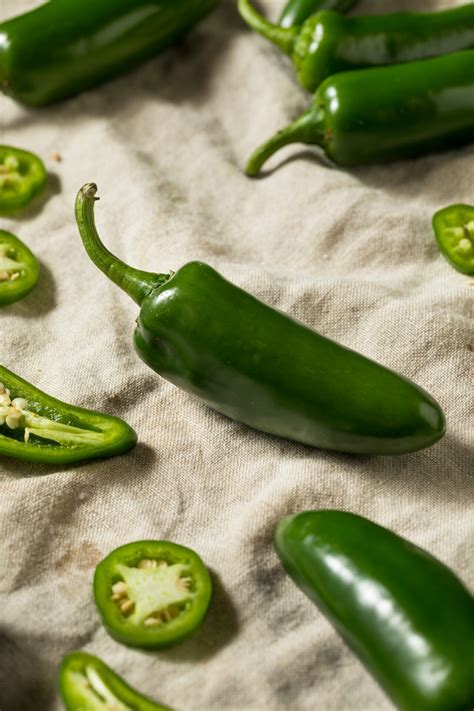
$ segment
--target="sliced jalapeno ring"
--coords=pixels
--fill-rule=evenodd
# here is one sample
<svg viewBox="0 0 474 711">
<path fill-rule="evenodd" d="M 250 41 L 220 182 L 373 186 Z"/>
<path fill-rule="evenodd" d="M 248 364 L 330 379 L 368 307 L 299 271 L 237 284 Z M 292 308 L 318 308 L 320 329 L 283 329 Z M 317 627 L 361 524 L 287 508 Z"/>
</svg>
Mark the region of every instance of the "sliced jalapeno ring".
<svg viewBox="0 0 474 711">
<path fill-rule="evenodd" d="M 136 434 L 124 421 L 116 417 L 64 403 L 46 394 L 16 375 L 5 367 L 0 366 L 0 454 L 27 461 L 50 463 L 66 463 L 101 457 L 109 457 L 129 451 L 136 444 Z"/>
<path fill-rule="evenodd" d="M 436 238 L 441 252 L 454 268 L 461 272 L 470 276 L 474 275 L 474 206 L 463 204 L 455 204 L 447 207 L 437 212 L 433 218 L 433 226 Z"/>
<path fill-rule="evenodd" d="M 59 671 L 59 690 L 67 711 L 172 711 L 167 707 L 155 703 L 132 688 L 97 657 L 83 652 L 74 652 L 63 658 Z"/>
<path fill-rule="evenodd" d="M 35 256 L 22 241 L 12 234 L 0 229 L 0 306 L 11 304 L 25 297 L 33 288 L 38 280 L 39 272 L 39 265 Z"/>
<path fill-rule="evenodd" d="M 0 145 L 0 214 L 4 215 L 9 214 L 26 207 L 36 195 L 40 193 L 46 185 L 47 173 L 44 165 L 40 158 L 31 152 L 5 145 Z"/>
<path fill-rule="evenodd" d="M 211 597 L 212 586 L 209 572 L 199 556 L 189 548 L 166 541 L 138 541 L 121 546 L 108 555 L 96 568 L 94 579 L 94 597 L 104 625 L 111 636 L 123 644 L 134 647 L 156 649 L 177 643 L 194 632 L 204 619 Z"/>
</svg>

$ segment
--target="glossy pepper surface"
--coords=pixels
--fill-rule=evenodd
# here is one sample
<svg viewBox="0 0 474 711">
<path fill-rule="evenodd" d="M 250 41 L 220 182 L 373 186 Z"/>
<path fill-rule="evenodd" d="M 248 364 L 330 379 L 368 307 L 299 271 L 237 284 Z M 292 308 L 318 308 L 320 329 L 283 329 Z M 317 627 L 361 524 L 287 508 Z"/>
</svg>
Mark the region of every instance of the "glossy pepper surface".
<svg viewBox="0 0 474 711">
<path fill-rule="evenodd" d="M 26 208 L 33 199 L 37 195 L 44 189 L 47 179 L 47 173 L 44 165 L 40 158 L 31 152 L 5 145 L 0 145 L 0 215 L 8 215 Z"/>
<path fill-rule="evenodd" d="M 334 163 L 348 167 L 366 163 L 383 162 L 418 156 L 434 151 L 451 148 L 474 141 L 474 50 L 450 54 L 438 58 L 392 66 L 341 73 L 325 80 L 316 91 L 311 109 L 256 150 L 245 167 L 248 175 L 255 176 L 265 161 L 282 147 L 295 142 L 322 147 L 325 153 Z"/>
<path fill-rule="evenodd" d="M 209 573 L 199 555 L 189 548 L 167 541 L 148 540 L 129 543 L 114 550 L 97 565 L 94 577 L 94 597 L 104 625 L 111 636 L 123 644 L 144 649 L 159 649 L 178 643 L 193 633 L 203 622 L 211 599 L 212 585 Z"/>
<path fill-rule="evenodd" d="M 348 17 L 336 12 L 322 11 L 308 19 L 301 27 L 286 29 L 270 23 L 254 9 L 249 0 L 239 0 L 239 9 L 242 16 L 251 27 L 278 46 L 291 57 L 296 69 L 299 81 L 303 87 L 312 92 L 328 77 L 345 71 L 408 62 L 466 50 L 474 49 L 474 2 L 451 9 L 429 13 L 399 13 L 379 15 Z"/>
<path fill-rule="evenodd" d="M 0 366 L 0 454 L 18 459 L 46 463 L 66 463 L 121 454 L 131 449 L 136 443 L 136 433 L 123 421 L 116 417 L 96 412 L 64 403 L 44 393 L 3 366 Z"/>
<path fill-rule="evenodd" d="M 169 708 L 154 702 L 129 686 L 126 682 L 97 657 L 83 652 L 74 652 L 64 657 L 61 663 L 59 671 L 59 686 L 61 697 L 68 711 L 171 711 Z"/>
<path fill-rule="evenodd" d="M 449 568 L 423 550 L 388 530 L 360 516 L 340 511 L 306 511 L 283 519 L 275 530 L 275 547 L 284 566 L 296 583 L 318 606 L 381 685 L 397 707 L 404 711 L 470 711 L 474 706 L 474 598 Z"/>
<path fill-rule="evenodd" d="M 225 415 L 263 431 L 319 447 L 357 453 L 399 454 L 420 449 L 436 442 L 444 434 L 444 418 L 440 407 L 430 396 L 408 380 L 364 357 L 339 345 L 260 301 L 226 280 L 208 265 L 198 262 L 188 263 L 172 275 L 155 274 L 132 269 L 108 252 L 100 240 L 95 227 L 93 208 L 97 187 L 88 183 L 79 192 L 76 203 L 76 218 L 84 245 L 92 261 L 113 281 L 126 291 L 141 307 L 134 339 L 137 353 L 156 372 Z"/>
<path fill-rule="evenodd" d="M 279 19 L 279 26 L 286 28 L 300 25 L 309 17 L 319 11 L 326 9 L 343 13 L 348 11 L 356 5 L 357 0 L 290 0 L 285 7 Z"/>
<path fill-rule="evenodd" d="M 436 238 L 441 252 L 454 268 L 463 273 L 472 276 L 474 275 L 474 206 L 463 204 L 459 204 L 446 207 L 436 213 L 433 218 L 433 226 Z"/>
<path fill-rule="evenodd" d="M 4 92 L 22 103 L 33 106 L 41 106 L 81 92 L 129 70 L 173 43 L 214 7 L 219 0 L 115 0 L 111 2 L 92 0 L 56 0 L 45 3 L 25 14 L 15 17 L 0 24 L 0 85 Z"/>
<path fill-rule="evenodd" d="M 22 299 L 33 289 L 37 282 L 39 274 L 39 264 L 35 256 L 24 243 L 11 233 L 0 229 L 0 306 L 8 305 Z"/>
</svg>

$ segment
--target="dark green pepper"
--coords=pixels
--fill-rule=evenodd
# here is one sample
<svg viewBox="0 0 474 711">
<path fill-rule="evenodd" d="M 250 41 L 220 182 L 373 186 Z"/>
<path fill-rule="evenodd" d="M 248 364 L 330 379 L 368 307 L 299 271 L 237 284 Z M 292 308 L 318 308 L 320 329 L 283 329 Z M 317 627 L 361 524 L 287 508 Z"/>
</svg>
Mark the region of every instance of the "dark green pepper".
<svg viewBox="0 0 474 711">
<path fill-rule="evenodd" d="M 446 566 L 423 550 L 386 529 L 364 518 L 347 512 L 325 510 L 305 512 L 282 520 L 275 531 L 275 547 L 284 566 L 295 582 L 319 607 L 385 690 L 398 709 L 405 711 L 470 711 L 474 706 L 474 599 L 458 578 Z"/>
<path fill-rule="evenodd" d="M 84 91 L 131 69 L 173 43 L 214 7 L 219 0 L 115 0 L 111 2 L 92 0 L 57 0 L 40 5 L 31 11 L 0 24 L 0 85 L 4 92 L 22 103 L 33 106 L 44 105 Z"/>
<path fill-rule="evenodd" d="M 395 64 L 433 57 L 474 48 L 474 2 L 448 10 L 429 13 L 400 13 L 352 17 L 346 17 L 336 12 L 322 11 L 311 17 L 299 28 L 284 29 L 270 23 L 254 9 L 249 0 L 239 0 L 239 12 L 251 27 L 278 46 L 291 57 L 297 71 L 299 81 L 303 87 L 312 92 L 328 77 L 341 72 L 384 65 Z"/>
<path fill-rule="evenodd" d="M 321 84 L 315 95 L 311 109 L 256 150 L 245 167 L 248 175 L 255 176 L 265 161 L 282 147 L 295 142 L 320 146 L 331 160 L 344 167 L 373 162 L 383 162 L 418 156 L 434 151 L 456 147 L 474 141 L 474 51 L 467 51 L 436 58 L 393 66 L 347 72 L 330 77 Z"/>
<path fill-rule="evenodd" d="M 25 208 L 32 200 L 37 195 L 44 189 L 47 179 L 47 173 L 44 165 L 40 158 L 31 152 L 5 145 L 0 145 L 0 215 L 8 215 Z"/>
<path fill-rule="evenodd" d="M 324 10 L 332 10 L 343 13 L 348 11 L 353 8 L 358 0 L 289 0 L 282 13 L 279 20 L 279 26 L 286 28 L 300 25 L 309 17 L 319 11 Z"/>
<path fill-rule="evenodd" d="M 265 304 L 226 280 L 206 264 L 191 261 L 174 274 L 155 274 L 132 269 L 111 254 L 100 241 L 94 222 L 94 204 L 97 186 L 88 183 L 79 192 L 76 203 L 76 218 L 84 245 L 92 261 L 141 306 L 134 341 L 139 355 L 149 366 L 176 385 L 196 396 L 221 413 L 260 430 L 319 447 L 348 452 L 393 455 L 417 450 L 435 443 L 444 433 L 444 416 L 438 404 L 426 393 L 409 381 L 368 359 L 325 338 L 309 328 Z"/>
<path fill-rule="evenodd" d="M 60 464 L 121 454 L 130 450 L 136 443 L 136 433 L 121 419 L 64 403 L 46 394 L 0 365 L 0 455 L 36 462 Z"/>
<path fill-rule="evenodd" d="M 0 229 L 0 306 L 11 304 L 25 297 L 33 288 L 37 282 L 39 274 L 39 264 L 34 254 L 14 235 Z"/>
<path fill-rule="evenodd" d="M 433 227 L 439 247 L 442 253 L 454 268 L 463 273 L 472 276 L 474 275 L 474 206 L 460 204 L 449 206 L 437 212 L 433 218 Z"/>
<path fill-rule="evenodd" d="M 144 649 L 158 649 L 170 646 L 187 638 L 202 624 L 211 599 L 212 585 L 209 573 L 201 558 L 191 549 L 168 541 L 147 540 L 129 543 L 114 550 L 97 565 L 94 577 L 94 597 L 104 625 L 110 635 L 123 644 Z"/>
<path fill-rule="evenodd" d="M 83 652 L 73 652 L 63 658 L 59 671 L 59 686 L 61 697 L 68 711 L 172 711 L 167 707 L 155 703 L 132 688 L 97 657 Z"/>
</svg>

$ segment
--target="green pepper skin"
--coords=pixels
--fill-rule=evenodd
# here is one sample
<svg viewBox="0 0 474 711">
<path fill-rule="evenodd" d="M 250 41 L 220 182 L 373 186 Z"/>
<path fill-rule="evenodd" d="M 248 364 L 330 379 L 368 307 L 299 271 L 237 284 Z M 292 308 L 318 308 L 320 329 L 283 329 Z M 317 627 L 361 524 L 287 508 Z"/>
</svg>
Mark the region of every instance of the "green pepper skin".
<svg viewBox="0 0 474 711">
<path fill-rule="evenodd" d="M 438 404 L 425 392 L 411 382 L 376 363 L 324 337 L 302 324 L 265 304 L 226 280 L 208 265 L 198 262 L 188 263 L 172 275 L 159 275 L 133 270 L 108 252 L 100 241 L 94 224 L 93 207 L 97 185 L 88 184 L 79 192 L 76 203 L 76 218 L 84 245 L 93 262 L 141 305 L 135 336 L 135 346 L 139 355 L 151 368 L 182 389 L 193 394 L 215 410 L 257 429 L 318 447 L 347 452 L 393 455 L 419 450 L 432 444 L 442 437 L 445 427 L 444 416 Z"/>
<path fill-rule="evenodd" d="M 181 642 L 194 633 L 204 620 L 212 597 L 212 583 L 210 575 L 200 556 L 190 548 L 167 541 L 146 540 L 132 542 L 121 546 L 110 553 L 100 562 L 95 571 L 93 585 L 94 598 L 104 626 L 109 634 L 120 643 L 133 648 L 159 650 Z M 191 581 L 192 597 L 182 604 L 182 609 L 179 615 L 156 626 L 147 626 L 144 621 L 135 619 L 133 614 L 126 616 L 122 613 L 117 602 L 113 598 L 113 585 L 124 578 L 121 574 L 121 567 L 136 568 L 142 560 L 155 561 L 164 561 L 169 565 L 182 565 Z M 165 592 L 171 605 L 173 589 L 165 583 Z"/>
<path fill-rule="evenodd" d="M 31 438 L 25 443 L 22 432 L 9 430 L 6 424 L 0 425 L 0 455 L 38 463 L 63 464 L 92 459 L 115 456 L 127 452 L 135 446 L 137 439 L 136 434 L 129 425 L 119 418 L 68 404 L 46 394 L 0 364 L 0 382 L 11 391 L 11 398 L 25 398 L 28 402 L 30 411 L 52 421 L 104 435 L 101 442 L 61 445 L 47 439 L 43 442 L 38 438 Z"/>
<path fill-rule="evenodd" d="M 470 711 L 474 706 L 474 599 L 458 578 L 446 566 L 423 550 L 379 525 L 354 514 L 340 511 L 306 511 L 284 519 L 276 527 L 274 545 L 283 565 L 295 582 L 318 606 L 381 685 L 397 707 L 403 711 Z"/>
<path fill-rule="evenodd" d="M 38 156 L 28 151 L 6 145 L 0 145 L 0 215 L 11 215 L 26 208 L 35 197 L 43 191 L 47 181 L 47 174 L 44 164 Z"/>
<path fill-rule="evenodd" d="M 117 711 L 172 711 L 167 707 L 155 703 L 132 688 L 97 657 L 83 652 L 74 652 L 64 656 L 59 669 L 59 691 L 67 711 L 107 711 L 113 708 Z"/>
<path fill-rule="evenodd" d="M 96 86 L 103 82 L 128 71 L 173 43 L 193 26 L 217 4 L 218 0 L 115 0 L 111 2 L 92 0 L 55 0 L 0 24 L 0 84 L 4 92 L 18 101 L 31 106 L 39 106 L 60 100 Z"/>
<path fill-rule="evenodd" d="M 281 48 L 290 56 L 295 66 L 300 84 L 310 92 L 314 92 L 324 79 L 338 73 L 360 69 L 420 60 L 474 48 L 474 2 L 448 10 L 429 13 L 398 13 L 378 15 L 347 17 L 336 12 L 322 11 L 311 17 L 299 28 L 283 29 L 270 23 L 254 9 L 249 0 L 238 0 L 241 14 L 250 26 Z"/>
<path fill-rule="evenodd" d="M 321 146 L 328 157 L 338 165 L 348 167 L 369 163 L 378 163 L 416 157 L 434 151 L 444 150 L 472 142 L 474 138 L 474 51 L 466 51 L 426 60 L 392 66 L 341 73 L 325 80 L 316 91 L 311 109 L 256 150 L 248 162 L 245 170 L 250 177 L 256 175 L 265 161 L 282 147 L 295 142 Z"/>
<path fill-rule="evenodd" d="M 347 12 L 353 8 L 356 4 L 358 0 L 289 0 L 282 13 L 279 20 L 279 26 L 286 28 L 300 25 L 312 15 L 321 10 L 332 10 L 342 13 Z"/>
<path fill-rule="evenodd" d="M 433 218 L 433 227 L 438 245 L 443 255 L 452 266 L 463 274 L 474 276 L 474 206 L 462 204 L 448 206 L 437 212 Z"/>
<path fill-rule="evenodd" d="M 37 283 L 40 269 L 38 261 L 35 256 L 23 242 L 14 235 L 0 229 L 0 307 L 14 303 L 28 295 Z M 18 264 L 18 271 L 13 271 L 9 269 L 14 267 L 15 263 Z M 17 278 L 10 278 L 19 274 Z M 7 272 L 4 267 L 9 267 Z"/>
</svg>

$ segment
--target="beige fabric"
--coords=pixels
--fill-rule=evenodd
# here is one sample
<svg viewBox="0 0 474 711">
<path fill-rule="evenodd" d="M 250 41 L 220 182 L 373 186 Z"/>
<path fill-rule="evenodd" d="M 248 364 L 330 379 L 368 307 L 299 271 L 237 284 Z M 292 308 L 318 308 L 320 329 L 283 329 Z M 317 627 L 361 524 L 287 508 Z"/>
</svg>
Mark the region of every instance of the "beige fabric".
<svg viewBox="0 0 474 711">
<path fill-rule="evenodd" d="M 2 226 L 18 234 L 41 258 L 42 274 L 37 288 L 27 299 L 0 312 L 1 361 L 40 388 L 69 402 L 120 415 L 138 431 L 139 445 L 130 455 L 80 466 L 51 467 L 1 460 L 0 575 L 0 707 L 2 711 L 56 711 L 62 707 L 55 689 L 57 664 L 67 651 L 82 649 L 98 655 L 139 690 L 179 710 L 317 711 L 386 711 L 392 705 L 324 618 L 282 571 L 271 545 L 272 528 L 283 515 L 313 507 L 336 507 L 363 514 L 426 547 L 474 587 L 472 506 L 473 489 L 470 432 L 472 369 L 472 287 L 442 259 L 429 226 L 433 211 L 452 202 L 474 201 L 473 147 L 416 161 L 344 172 L 322 165 L 316 152 L 289 146 L 268 165 L 278 169 L 263 179 L 251 182 L 240 170 L 251 149 L 301 111 L 310 101 L 297 85 L 288 62 L 275 48 L 245 29 L 231 1 L 226 2 L 183 43 L 128 76 L 58 106 L 31 112 L 1 98 L 2 142 L 29 148 L 44 156 L 50 175 L 47 201 L 16 220 L 4 220 Z M 258 433 L 216 414 L 152 373 L 135 355 L 131 341 L 137 307 L 89 262 L 78 238 L 72 209 L 76 190 L 88 179 L 99 183 L 98 226 L 109 247 L 135 266 L 164 272 L 196 257 L 210 263 L 234 282 L 339 341 L 411 377 L 438 398 L 447 413 L 448 433 L 442 442 L 427 451 L 399 458 L 344 456 L 312 449 Z M 110 639 L 100 624 L 90 592 L 93 568 L 104 555 L 123 543 L 148 537 L 169 539 L 196 548 L 214 573 L 215 596 L 206 622 L 194 638 L 169 651 L 153 655 L 127 649 Z M 441 7 L 442 3 L 387 0 L 384 10 Z M 3 17 L 35 4 L 24 0 L 1 0 Z M 382 2 L 361 2 L 362 11 L 379 11 Z M 276 18 L 281 2 L 263 4 L 269 15 Z M 51 159 L 57 150 L 63 162 Z"/>
</svg>

